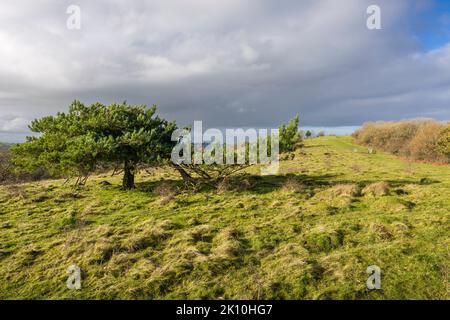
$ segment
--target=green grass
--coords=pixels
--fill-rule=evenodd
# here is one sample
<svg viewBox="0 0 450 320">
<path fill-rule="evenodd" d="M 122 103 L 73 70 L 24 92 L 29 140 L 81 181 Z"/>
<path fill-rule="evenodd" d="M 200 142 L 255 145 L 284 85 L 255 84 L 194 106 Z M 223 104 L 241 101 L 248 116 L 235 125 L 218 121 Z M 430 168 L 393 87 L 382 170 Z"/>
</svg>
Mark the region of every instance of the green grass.
<svg viewBox="0 0 450 320">
<path fill-rule="evenodd" d="M 309 299 L 449 299 L 450 189 L 450 167 L 406 162 L 384 153 L 368 154 L 365 148 L 353 145 L 350 137 L 323 137 L 306 141 L 306 146 L 295 153 L 295 159 L 282 161 L 279 176 L 257 176 L 255 168 L 225 184 L 218 190 L 185 188 L 177 175 L 167 169 L 139 175 L 137 190 L 126 192 L 119 189 L 120 177 L 96 176 L 82 189 L 75 191 L 59 180 L 0 187 L 0 298 L 7 299 Z M 377 264 L 382 270 L 381 290 L 369 291 L 366 287 L 366 267 Z M 70 290 L 66 288 L 67 268 L 74 263 L 82 269 L 82 290 Z"/>
</svg>

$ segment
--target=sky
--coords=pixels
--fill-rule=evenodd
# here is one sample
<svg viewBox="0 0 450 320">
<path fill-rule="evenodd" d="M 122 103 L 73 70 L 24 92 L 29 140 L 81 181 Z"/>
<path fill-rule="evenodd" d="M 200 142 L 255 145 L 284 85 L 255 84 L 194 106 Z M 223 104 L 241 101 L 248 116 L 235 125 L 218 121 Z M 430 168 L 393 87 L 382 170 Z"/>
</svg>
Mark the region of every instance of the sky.
<svg viewBox="0 0 450 320">
<path fill-rule="evenodd" d="M 225 1 L 191 0 L 105 1 L 17 0 L 0 2 L 0 141 L 21 141 L 27 133 L 27 126 L 32 119 L 67 110 L 70 103 L 76 99 L 88 104 L 99 102 L 106 104 L 125 101 L 134 104 L 158 105 L 158 114 L 183 125 L 202 119 L 205 127 L 276 127 L 298 113 L 302 127 L 335 128 L 339 133 L 368 121 L 389 120 L 422 117 L 450 120 L 450 0 L 288 0 L 229 0 Z M 381 30 L 369 30 L 366 25 L 368 5 L 377 4 L 381 10 Z M 69 15 L 65 11 L 73 3 L 81 9 L 81 29 L 69 30 L 66 25 Z"/>
</svg>

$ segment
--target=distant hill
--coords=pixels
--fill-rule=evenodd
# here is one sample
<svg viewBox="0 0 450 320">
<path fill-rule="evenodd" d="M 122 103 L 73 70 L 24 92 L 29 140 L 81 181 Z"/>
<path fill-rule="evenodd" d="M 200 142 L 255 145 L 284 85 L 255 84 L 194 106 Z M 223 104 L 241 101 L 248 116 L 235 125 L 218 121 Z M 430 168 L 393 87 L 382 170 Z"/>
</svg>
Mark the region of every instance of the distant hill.
<svg viewBox="0 0 450 320">
<path fill-rule="evenodd" d="M 11 144 L 0 142 L 0 151 L 5 151 L 10 149 L 11 145 Z"/>
</svg>

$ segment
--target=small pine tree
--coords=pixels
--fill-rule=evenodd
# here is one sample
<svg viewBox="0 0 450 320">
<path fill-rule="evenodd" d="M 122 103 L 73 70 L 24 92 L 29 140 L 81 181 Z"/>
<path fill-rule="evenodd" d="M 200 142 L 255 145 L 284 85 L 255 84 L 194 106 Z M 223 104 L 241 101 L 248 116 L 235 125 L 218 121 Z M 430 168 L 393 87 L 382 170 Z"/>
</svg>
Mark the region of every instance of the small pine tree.
<svg viewBox="0 0 450 320">
<path fill-rule="evenodd" d="M 312 136 L 312 132 L 309 130 L 307 130 L 305 134 L 306 138 L 310 138 Z"/>
<path fill-rule="evenodd" d="M 287 125 L 281 125 L 279 128 L 279 146 L 280 152 L 289 152 L 294 151 L 297 146 L 300 141 L 301 143 L 301 138 L 298 127 L 299 123 L 299 117 L 297 114 L 295 117 L 290 119 Z"/>
</svg>

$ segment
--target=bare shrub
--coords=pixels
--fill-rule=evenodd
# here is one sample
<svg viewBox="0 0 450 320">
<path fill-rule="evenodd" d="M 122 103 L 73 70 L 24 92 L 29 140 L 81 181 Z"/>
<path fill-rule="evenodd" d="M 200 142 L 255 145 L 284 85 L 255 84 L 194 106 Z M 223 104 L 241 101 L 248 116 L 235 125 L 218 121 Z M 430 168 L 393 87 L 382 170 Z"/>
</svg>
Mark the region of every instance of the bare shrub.
<svg viewBox="0 0 450 320">
<path fill-rule="evenodd" d="M 373 122 L 365 123 L 362 128 L 356 131 L 353 135 L 356 143 L 375 148 L 401 156 L 417 160 L 422 160 L 438 162 L 449 162 L 449 158 L 442 153 L 439 144 L 442 134 L 448 125 L 429 119 L 414 119 L 395 122 Z"/>
<path fill-rule="evenodd" d="M 445 161 L 445 157 L 439 153 L 437 146 L 438 141 L 440 137 L 441 132 L 443 129 L 443 125 L 433 122 L 427 122 L 422 125 L 419 129 L 417 133 L 413 138 L 409 144 L 410 154 L 414 159 L 423 160 L 428 160 L 432 161 L 441 162 Z"/>
</svg>

